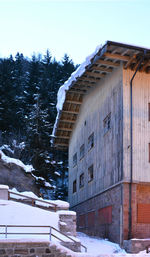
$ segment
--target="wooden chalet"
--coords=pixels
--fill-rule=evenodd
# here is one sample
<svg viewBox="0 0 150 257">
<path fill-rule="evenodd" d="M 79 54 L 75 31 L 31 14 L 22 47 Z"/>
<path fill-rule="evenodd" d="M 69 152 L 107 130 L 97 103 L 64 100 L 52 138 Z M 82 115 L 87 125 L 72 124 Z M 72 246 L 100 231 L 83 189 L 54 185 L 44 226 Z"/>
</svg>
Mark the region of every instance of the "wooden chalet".
<svg viewBox="0 0 150 257">
<path fill-rule="evenodd" d="M 130 239 L 134 237 L 139 238 L 145 238 L 150 236 L 150 49 L 111 41 L 107 41 L 105 45 L 98 48 L 96 52 L 73 74 L 72 79 L 68 80 L 61 89 L 65 93 L 64 101 L 59 109 L 53 132 L 53 144 L 60 149 L 68 149 L 69 153 L 69 200 L 72 210 L 77 211 L 78 223 L 78 229 L 92 235 L 107 237 L 111 240 L 122 244 L 124 240 Z"/>
</svg>

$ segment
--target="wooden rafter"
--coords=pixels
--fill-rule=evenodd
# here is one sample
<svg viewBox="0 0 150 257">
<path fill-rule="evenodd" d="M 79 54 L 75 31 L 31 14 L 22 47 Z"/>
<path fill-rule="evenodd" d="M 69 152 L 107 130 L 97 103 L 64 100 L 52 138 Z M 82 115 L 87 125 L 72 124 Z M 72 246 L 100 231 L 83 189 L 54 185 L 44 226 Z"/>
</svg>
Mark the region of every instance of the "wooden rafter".
<svg viewBox="0 0 150 257">
<path fill-rule="evenodd" d="M 69 139 L 70 137 L 71 136 L 66 136 L 62 135 L 60 136 L 56 136 L 56 138 L 61 139 Z"/>
<path fill-rule="evenodd" d="M 99 59 L 96 63 L 100 64 L 111 67 L 118 67 L 120 64 L 121 63 L 117 63 L 110 61 L 103 60 Z"/>
<path fill-rule="evenodd" d="M 84 74 L 95 78 L 102 78 L 106 75 L 96 72 L 89 71 Z"/>
<path fill-rule="evenodd" d="M 78 114 L 79 111 L 71 110 L 67 109 L 69 110 L 62 110 L 63 113 L 69 113 L 74 114 Z"/>
<path fill-rule="evenodd" d="M 112 72 L 113 69 L 111 68 L 107 68 L 96 66 L 94 67 L 93 68 L 94 71 L 99 71 L 108 73 Z M 102 75 L 104 76 L 103 73 Z"/>
<path fill-rule="evenodd" d="M 106 57 L 110 59 L 114 59 L 122 61 L 129 61 L 130 57 L 129 56 L 125 56 L 118 54 L 113 54 L 106 52 L 104 55 L 104 57 Z"/>
<path fill-rule="evenodd" d="M 124 66 L 125 69 L 129 68 L 130 64 L 135 60 L 136 60 L 136 55 L 132 55 L 134 56 L 128 60 L 128 61 Z"/>
<path fill-rule="evenodd" d="M 73 100 L 69 99 L 71 100 L 66 100 L 66 103 L 70 103 L 78 105 L 81 105 L 82 103 L 82 101 L 77 101 Z"/>
<path fill-rule="evenodd" d="M 86 77 L 84 76 L 83 76 L 78 80 L 86 81 L 90 81 L 94 83 L 98 82 L 99 80 L 100 79 Z"/>
<path fill-rule="evenodd" d="M 63 119 L 59 121 L 65 123 L 71 123 L 73 124 L 77 121 L 75 120 Z"/>
<path fill-rule="evenodd" d="M 149 60 L 145 61 L 145 62 L 143 66 L 141 69 L 141 71 L 146 71 L 147 67 L 150 66 L 150 60 Z"/>
<path fill-rule="evenodd" d="M 60 131 L 58 130 L 65 131 L 70 131 L 71 133 L 72 129 L 73 128 L 60 127 L 58 127 L 57 130 Z"/>
</svg>

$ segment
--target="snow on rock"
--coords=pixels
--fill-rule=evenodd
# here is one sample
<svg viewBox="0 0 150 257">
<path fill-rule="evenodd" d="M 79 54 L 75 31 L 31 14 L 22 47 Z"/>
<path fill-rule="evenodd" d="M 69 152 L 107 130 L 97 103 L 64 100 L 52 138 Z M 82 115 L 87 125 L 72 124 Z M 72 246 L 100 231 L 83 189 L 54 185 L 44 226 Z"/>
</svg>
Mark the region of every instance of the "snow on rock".
<svg viewBox="0 0 150 257">
<path fill-rule="evenodd" d="M 19 159 L 11 158 L 7 156 L 0 150 L 0 160 L 1 158 L 4 162 L 9 164 L 10 163 L 16 164 L 17 165 L 21 167 L 21 169 L 22 167 L 24 171 L 28 173 L 31 173 L 34 169 L 32 165 L 26 165 L 21 161 Z"/>
</svg>

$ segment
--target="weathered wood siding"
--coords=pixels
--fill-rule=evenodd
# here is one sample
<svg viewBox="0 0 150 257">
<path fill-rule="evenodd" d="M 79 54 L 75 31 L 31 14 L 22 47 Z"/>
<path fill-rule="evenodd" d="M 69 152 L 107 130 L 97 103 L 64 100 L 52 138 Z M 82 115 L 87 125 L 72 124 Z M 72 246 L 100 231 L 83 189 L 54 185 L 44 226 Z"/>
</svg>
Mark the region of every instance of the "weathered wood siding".
<svg viewBox="0 0 150 257">
<path fill-rule="evenodd" d="M 85 97 L 76 123 L 70 140 L 69 149 L 69 199 L 71 206 L 73 206 L 97 194 L 112 185 L 116 183 L 122 179 L 122 142 L 123 138 L 122 133 L 122 115 L 123 111 L 122 102 L 122 67 L 120 67 L 100 82 L 94 90 L 92 89 L 90 93 Z M 111 127 L 106 134 L 104 132 L 104 120 L 109 113 L 111 113 Z M 93 164 L 94 168 L 94 180 L 88 183 L 88 167 Z M 88 152 L 88 138 L 94 131 L 94 147 Z M 82 144 L 85 144 L 85 157 L 80 160 L 80 148 Z M 84 186 L 79 189 L 79 177 L 84 171 Z M 77 151 L 77 165 L 73 168 L 73 156 Z M 77 182 L 77 192 L 73 194 L 73 182 L 76 178 Z"/>
<path fill-rule="evenodd" d="M 148 103 L 150 103 L 150 75 L 143 72 L 138 72 L 135 77 L 133 81 L 133 180 L 138 182 L 150 182 L 150 169 L 149 154 L 150 132 L 150 122 L 148 116 Z M 130 70 L 123 70 L 123 117 L 124 117 L 123 122 L 124 133 L 123 138 L 123 144 L 124 154 L 123 159 L 124 175 L 125 175 L 124 179 L 129 181 L 130 177 L 130 81 L 134 73 Z"/>
</svg>

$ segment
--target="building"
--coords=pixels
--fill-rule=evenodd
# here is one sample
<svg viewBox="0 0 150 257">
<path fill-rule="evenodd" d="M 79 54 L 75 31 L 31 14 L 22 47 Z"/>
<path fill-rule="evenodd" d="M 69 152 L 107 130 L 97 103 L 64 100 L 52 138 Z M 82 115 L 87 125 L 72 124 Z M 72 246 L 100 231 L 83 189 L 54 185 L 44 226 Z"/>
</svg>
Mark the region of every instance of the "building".
<svg viewBox="0 0 150 257">
<path fill-rule="evenodd" d="M 53 132 L 53 142 L 56 147 L 62 148 L 68 148 L 69 154 L 69 200 L 72 210 L 77 211 L 78 229 L 92 235 L 107 237 L 113 241 L 121 243 L 126 239 L 137 238 L 145 238 L 150 237 L 150 49 L 109 41 L 107 41 L 105 45 L 96 49 L 96 51 L 87 59 L 61 88 L 58 93 L 58 113 Z"/>
</svg>

